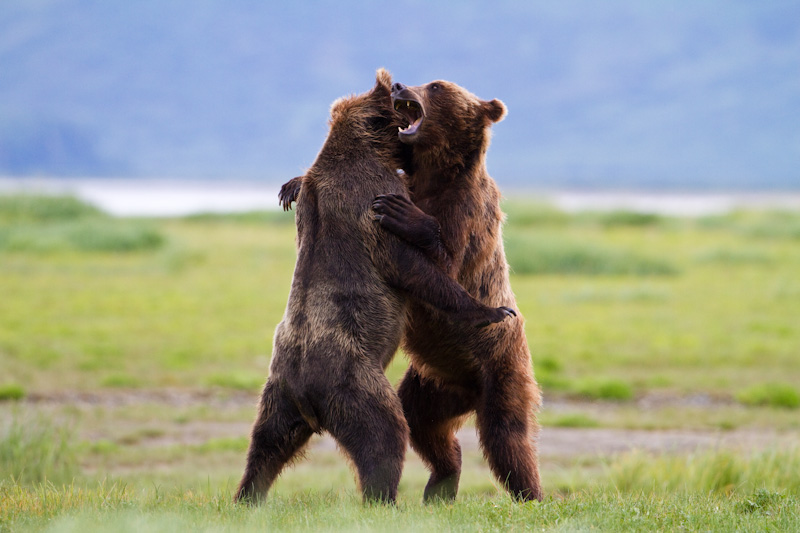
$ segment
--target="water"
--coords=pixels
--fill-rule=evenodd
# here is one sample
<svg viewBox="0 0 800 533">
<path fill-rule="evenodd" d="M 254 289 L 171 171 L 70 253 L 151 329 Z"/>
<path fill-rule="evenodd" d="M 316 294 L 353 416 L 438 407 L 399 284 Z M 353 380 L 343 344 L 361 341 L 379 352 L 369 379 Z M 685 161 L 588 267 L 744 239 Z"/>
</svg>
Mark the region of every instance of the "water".
<svg viewBox="0 0 800 533">
<path fill-rule="evenodd" d="M 277 210 L 280 184 L 249 181 L 206 181 L 145 179 L 137 180 L 98 179 L 68 180 L 21 178 L 0 178 L 0 192 L 20 192 L 55 194 L 72 194 L 91 203 L 116 216 L 179 216 L 197 213 L 241 212 L 255 210 Z M 717 192 L 713 193 L 544 191 L 502 190 L 507 198 L 529 197 L 551 204 L 567 212 L 625 210 L 674 216 L 700 216 L 724 213 L 739 208 L 800 210 L 800 193 Z"/>
<path fill-rule="evenodd" d="M 217 182 L 145 179 L 141 180 L 57 180 L 35 179 L 0 179 L 0 193 L 15 191 L 50 194 L 71 194 L 88 202 L 113 215 L 120 216 L 168 217 L 200 213 L 220 213 L 278 209 L 278 193 L 280 185 L 255 182 Z"/>
</svg>

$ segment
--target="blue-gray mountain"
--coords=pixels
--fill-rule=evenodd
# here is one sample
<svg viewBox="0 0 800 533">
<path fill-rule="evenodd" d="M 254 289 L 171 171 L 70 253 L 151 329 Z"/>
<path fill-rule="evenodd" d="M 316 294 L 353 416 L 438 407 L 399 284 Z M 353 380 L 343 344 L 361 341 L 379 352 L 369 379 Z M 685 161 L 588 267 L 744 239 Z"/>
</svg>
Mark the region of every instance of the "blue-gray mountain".
<svg viewBox="0 0 800 533">
<path fill-rule="evenodd" d="M 286 2 L 189 0 L 120 2 L 75 0 L 4 0 L 0 6 L 0 175 L 249 178 L 279 181 L 301 173 L 313 160 L 325 134 L 329 104 L 339 96 L 369 89 L 377 66 L 387 67 L 399 81 L 415 85 L 439 78 L 454 80 L 482 97 L 503 99 L 509 109 L 509 118 L 497 125 L 488 163 L 491 174 L 506 187 L 800 188 L 800 5 L 796 1 L 663 3 L 614 0 L 607 2 L 354 2 Z"/>
</svg>

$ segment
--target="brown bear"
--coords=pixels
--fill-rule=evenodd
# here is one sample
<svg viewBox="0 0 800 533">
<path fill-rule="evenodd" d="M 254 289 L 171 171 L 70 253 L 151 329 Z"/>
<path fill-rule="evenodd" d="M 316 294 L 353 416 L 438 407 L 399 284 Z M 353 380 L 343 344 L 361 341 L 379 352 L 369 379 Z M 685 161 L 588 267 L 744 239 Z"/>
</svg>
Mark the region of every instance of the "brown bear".
<svg viewBox="0 0 800 533">
<path fill-rule="evenodd" d="M 332 106 L 329 134 L 311 169 L 304 175 L 296 215 L 298 254 L 287 307 L 282 321 L 276 328 L 270 374 L 263 391 L 247 457 L 247 464 L 235 500 L 262 499 L 284 466 L 295 457 L 314 432 L 329 431 L 353 461 L 364 498 L 386 501 L 395 500 L 409 434 L 400 400 L 383 373 L 399 346 L 406 322 L 408 304 L 415 299 L 421 308 L 434 304 L 449 319 L 466 322 L 465 329 L 494 323 L 514 314 L 510 308 L 486 306 L 470 295 L 419 249 L 376 226 L 371 206 L 376 195 L 386 192 L 403 197 L 408 193 L 402 177 L 396 172 L 407 149 L 398 139 L 399 115 L 392 110 L 390 74 L 379 69 L 374 89 L 364 94 L 338 100 Z"/>
<path fill-rule="evenodd" d="M 541 401 L 521 318 L 479 330 L 454 323 L 439 311 L 412 301 L 411 317 L 402 343 L 412 362 L 398 389 L 410 430 L 411 444 L 432 472 L 423 497 L 451 499 L 456 496 L 461 466 L 461 451 L 454 433 L 468 414 L 475 412 L 482 449 L 496 477 L 517 500 L 542 499 L 536 444 L 538 425 L 535 416 Z M 484 101 L 457 85 L 443 80 L 416 87 L 393 84 L 392 96 L 395 109 L 407 117 L 408 126 L 399 131 L 400 140 L 413 148 L 413 157 L 406 164 L 412 203 L 406 196 L 388 194 L 377 197 L 374 206 L 380 225 L 437 259 L 462 286 L 486 305 L 514 302 L 500 230 L 504 216 L 499 207 L 500 192 L 484 166 L 492 124 L 502 119 L 507 110 L 500 100 Z"/>
</svg>

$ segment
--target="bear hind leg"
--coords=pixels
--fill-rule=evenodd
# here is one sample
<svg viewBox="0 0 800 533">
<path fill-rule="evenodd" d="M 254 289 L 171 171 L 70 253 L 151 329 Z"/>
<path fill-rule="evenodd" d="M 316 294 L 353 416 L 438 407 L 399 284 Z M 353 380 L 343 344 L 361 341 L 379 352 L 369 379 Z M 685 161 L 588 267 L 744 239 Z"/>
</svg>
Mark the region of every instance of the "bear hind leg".
<svg viewBox="0 0 800 533">
<path fill-rule="evenodd" d="M 375 373 L 368 386 L 350 387 L 337 393 L 337 411 L 347 415 L 331 421 L 326 428 L 349 456 L 355 466 L 364 502 L 395 503 L 408 440 L 408 427 L 403 415 L 399 399 L 384 375 Z"/>
<path fill-rule="evenodd" d="M 474 409 L 477 393 L 453 387 L 444 387 L 431 380 L 423 378 L 412 363 L 401 383 L 398 392 L 410 430 L 411 445 L 432 473 L 424 490 L 423 501 L 427 503 L 439 500 L 450 501 L 456 499 L 461 471 L 461 447 L 454 433 L 460 425 L 465 414 Z"/>
<path fill-rule="evenodd" d="M 262 394 L 258 416 L 252 430 L 251 441 L 247 457 L 247 464 L 236 494 L 233 500 L 254 503 L 264 499 L 267 492 L 284 467 L 296 457 L 314 432 L 301 415 L 296 405 L 278 383 L 268 379 Z"/>
<path fill-rule="evenodd" d="M 484 392 L 477 410 L 477 423 L 481 443 L 484 453 L 495 476 L 515 499 L 522 501 L 535 500 L 541 501 L 543 496 L 540 480 L 535 439 L 538 429 L 538 425 L 535 419 L 535 403 L 530 384 L 513 379 L 490 379 L 484 388 Z"/>
</svg>

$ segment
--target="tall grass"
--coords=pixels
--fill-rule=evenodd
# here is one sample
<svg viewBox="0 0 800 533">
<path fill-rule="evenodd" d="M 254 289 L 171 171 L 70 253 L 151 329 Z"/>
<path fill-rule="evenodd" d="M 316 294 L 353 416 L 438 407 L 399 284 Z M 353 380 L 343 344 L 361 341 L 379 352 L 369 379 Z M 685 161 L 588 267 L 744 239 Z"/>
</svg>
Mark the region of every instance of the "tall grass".
<svg viewBox="0 0 800 533">
<path fill-rule="evenodd" d="M 768 211 L 739 210 L 722 215 L 704 217 L 698 221 L 699 226 L 707 228 L 730 231 L 748 237 L 760 239 L 800 239 L 800 213 L 793 211 L 772 210 Z"/>
<path fill-rule="evenodd" d="M 754 406 L 767 406 L 794 409 L 800 408 L 800 393 L 798 389 L 786 383 L 764 383 L 762 384 L 756 384 L 746 387 L 737 393 L 736 399 L 744 404 Z"/>
<path fill-rule="evenodd" d="M 0 385 L 0 402 L 5 401 L 9 401 L 19 400 L 25 397 L 25 389 L 21 386 L 15 383 L 9 383 Z"/>
<path fill-rule="evenodd" d="M 72 434 L 67 428 L 57 425 L 42 416 L 24 418 L 18 413 L 13 415 L 5 427 L 0 427 L 0 480 L 11 480 L 24 485 L 29 485 L 48 481 L 55 484 L 70 483 L 78 471 L 77 453 L 72 441 Z"/>
<path fill-rule="evenodd" d="M 227 222 L 247 224 L 260 224 L 284 226 L 296 224 L 294 216 L 291 212 L 259 210 L 237 213 L 216 213 L 210 212 L 193 214 L 183 217 L 183 220 L 189 222 L 212 223 Z"/>
<path fill-rule="evenodd" d="M 33 225 L 11 228 L 0 228 L 0 250 L 19 252 L 47 252 L 62 251 L 97 252 L 130 252 L 157 249 L 164 243 L 165 239 L 159 231 L 144 224 L 124 221 L 104 220 L 83 220 L 55 225 Z"/>
<path fill-rule="evenodd" d="M 789 449 L 765 451 L 748 456 L 728 451 L 703 452 L 690 455 L 654 455 L 643 452 L 636 452 L 622 456 L 608 467 L 609 480 L 620 492 L 627 493 L 645 492 L 666 493 L 701 493 L 746 494 L 762 489 L 787 493 L 800 498 L 800 448 Z"/>
<path fill-rule="evenodd" d="M 512 231 L 508 231 L 505 240 L 505 249 L 508 261 L 514 273 L 519 275 L 532 274 L 552 274 L 602 276 L 614 275 L 631 276 L 656 276 L 675 275 L 679 269 L 666 259 L 650 257 L 629 251 L 587 242 L 576 242 L 567 238 Z"/>
<path fill-rule="evenodd" d="M 159 248 L 165 241 L 164 236 L 156 229 L 148 224 L 111 218 L 95 207 L 70 196 L 0 195 L 0 251 L 25 252 L 48 252 L 67 251 L 90 252 L 121 252 L 144 251 Z"/>
<path fill-rule="evenodd" d="M 541 201 L 524 201 L 512 200 L 502 203 L 502 210 L 506 215 L 508 227 L 555 226 L 578 225 L 584 226 L 588 225 L 604 227 L 612 227 L 627 226 L 634 227 L 655 226 L 670 220 L 658 214 L 625 210 L 586 212 L 575 214 L 569 214 L 548 203 Z"/>
<path fill-rule="evenodd" d="M 635 487 L 617 489 L 611 486 L 600 486 L 565 495 L 551 495 L 543 502 L 517 503 L 502 493 L 494 497 L 462 496 L 453 504 L 427 505 L 402 497 L 396 506 L 362 505 L 355 492 L 303 493 L 292 495 L 271 495 L 264 504 L 254 507 L 233 504 L 230 498 L 231 490 L 202 487 L 196 490 L 155 487 L 142 491 L 133 491 L 123 486 L 106 483 L 90 489 L 71 486 L 59 490 L 51 485 L 28 488 L 0 484 L 0 528 L 16 531 L 137 531 L 508 531 L 526 530 L 563 531 L 679 531 L 796 531 L 800 525 L 800 503 L 795 490 L 744 487 L 730 493 L 716 488 L 719 484 L 714 476 L 707 476 L 696 486 L 712 488 L 685 491 L 684 487 L 641 490 Z M 660 486 L 664 476 L 702 479 L 686 471 L 687 462 L 675 461 L 647 471 L 656 475 L 653 485 Z M 712 458 L 698 467 L 702 472 L 721 465 Z M 665 472 L 671 466 L 678 468 L 676 472 Z M 764 465 L 754 462 L 753 468 Z"/>
<path fill-rule="evenodd" d="M 0 224 L 15 223 L 19 224 L 35 222 L 49 222 L 75 220 L 79 219 L 105 217 L 104 213 L 98 209 L 72 196 L 59 196 L 20 194 L 4 195 L 0 194 Z"/>
</svg>

